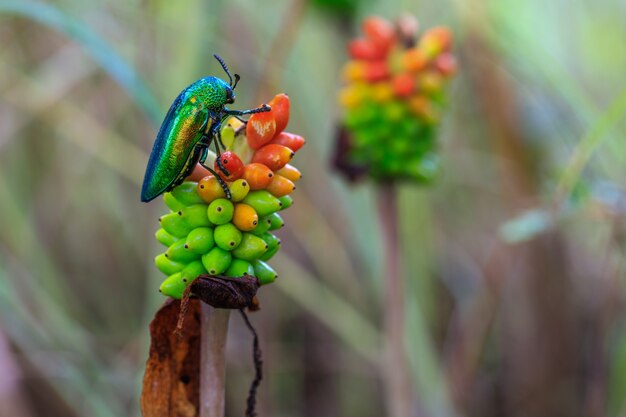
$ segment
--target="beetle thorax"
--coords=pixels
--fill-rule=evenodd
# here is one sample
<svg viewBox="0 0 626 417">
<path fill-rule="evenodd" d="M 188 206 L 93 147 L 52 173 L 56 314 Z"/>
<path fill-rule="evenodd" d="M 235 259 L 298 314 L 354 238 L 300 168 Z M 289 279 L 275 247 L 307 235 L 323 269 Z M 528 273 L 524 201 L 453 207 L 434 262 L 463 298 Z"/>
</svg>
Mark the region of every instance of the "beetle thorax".
<svg viewBox="0 0 626 417">
<path fill-rule="evenodd" d="M 230 90 L 230 85 L 220 78 L 214 77 L 207 77 L 199 80 L 187 88 L 187 92 L 190 101 L 197 102 L 198 105 L 217 113 L 221 111 L 227 102 L 228 94 L 228 90 Z"/>
</svg>

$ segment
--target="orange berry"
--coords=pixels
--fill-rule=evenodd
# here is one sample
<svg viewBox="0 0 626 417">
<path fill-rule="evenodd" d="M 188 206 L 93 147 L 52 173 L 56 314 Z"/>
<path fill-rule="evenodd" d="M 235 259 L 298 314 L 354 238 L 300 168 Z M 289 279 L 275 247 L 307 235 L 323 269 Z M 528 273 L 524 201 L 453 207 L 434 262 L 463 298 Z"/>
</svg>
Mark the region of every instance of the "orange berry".
<svg viewBox="0 0 626 417">
<path fill-rule="evenodd" d="M 419 48 L 425 52 L 428 57 L 433 57 L 444 51 L 449 51 L 452 45 L 452 34 L 449 28 L 443 27 L 435 27 L 425 32 L 421 38 L 419 44 Z"/>
<path fill-rule="evenodd" d="M 427 57 L 425 53 L 421 49 L 415 48 L 411 48 L 404 53 L 402 57 L 402 65 L 405 70 L 412 72 L 417 72 L 423 69 L 427 64 Z"/>
<path fill-rule="evenodd" d="M 359 61 L 350 61 L 343 67 L 343 77 L 346 81 L 350 82 L 355 81 L 360 81 L 364 79 L 365 73 L 365 66 L 363 62 Z"/>
<path fill-rule="evenodd" d="M 242 177 L 247 181 L 250 187 L 250 190 L 259 190 L 264 189 L 268 186 L 272 179 L 274 175 L 271 169 L 265 165 L 261 163 L 252 163 L 244 166 L 244 172 Z"/>
<path fill-rule="evenodd" d="M 287 132 L 282 132 L 275 137 L 271 142 L 270 140 L 270 144 L 277 144 L 285 146 L 289 148 L 293 151 L 296 152 L 305 144 L 305 140 L 302 136 L 295 134 Z"/>
<path fill-rule="evenodd" d="M 280 175 L 288 179 L 293 182 L 297 182 L 302 176 L 301 172 L 295 167 L 293 165 L 287 164 L 285 166 L 276 172 L 276 174 Z"/>
<path fill-rule="evenodd" d="M 415 89 L 416 84 L 414 75 L 406 73 L 402 73 L 397 75 L 393 78 L 392 83 L 393 89 L 396 95 L 400 97 L 407 97 L 411 95 Z"/>
<path fill-rule="evenodd" d="M 277 95 L 270 101 L 271 111 L 274 116 L 276 125 L 275 134 L 282 132 L 286 127 L 288 123 L 290 115 L 290 100 L 287 94 L 282 93 Z"/>
<path fill-rule="evenodd" d="M 296 188 L 293 182 L 286 178 L 281 175 L 276 174 L 269 185 L 267 186 L 266 190 L 272 194 L 275 197 L 279 198 L 289 194 L 295 190 Z"/>
<path fill-rule="evenodd" d="M 266 112 L 253 114 L 248 121 L 246 128 L 246 137 L 248 145 L 253 149 L 257 149 L 269 142 L 274 136 L 276 132 L 276 126 L 277 128 L 275 117 L 272 111 Z"/>
<path fill-rule="evenodd" d="M 293 150 L 285 146 L 277 144 L 267 144 L 256 151 L 252 158 L 252 163 L 260 163 L 265 165 L 273 171 L 277 171 L 290 161 L 295 154 Z"/>
<path fill-rule="evenodd" d="M 408 106 L 412 113 L 422 119 L 426 122 L 432 124 L 436 123 L 439 119 L 439 115 L 432 105 L 429 99 L 423 96 L 414 96 L 408 100 Z"/>
<path fill-rule="evenodd" d="M 258 215 L 254 208 L 246 204 L 240 203 L 234 205 L 234 212 L 232 222 L 239 230 L 244 231 L 250 231 L 256 228 L 259 220 Z"/>
<path fill-rule="evenodd" d="M 201 179 L 198 183 L 197 187 L 197 191 L 202 200 L 207 203 L 210 203 L 216 199 L 221 198 L 225 198 L 225 193 L 222 187 L 216 177 L 212 175 L 208 175 Z"/>
</svg>

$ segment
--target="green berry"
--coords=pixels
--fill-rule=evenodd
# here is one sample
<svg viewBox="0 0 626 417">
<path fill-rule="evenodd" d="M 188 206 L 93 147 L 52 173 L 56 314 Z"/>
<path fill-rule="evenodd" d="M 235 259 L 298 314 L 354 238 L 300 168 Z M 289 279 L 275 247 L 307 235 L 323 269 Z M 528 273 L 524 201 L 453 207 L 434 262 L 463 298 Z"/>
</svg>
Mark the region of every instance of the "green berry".
<svg viewBox="0 0 626 417">
<path fill-rule="evenodd" d="M 254 272 L 257 279 L 259 280 L 259 284 L 262 285 L 268 284 L 273 282 L 276 280 L 277 276 L 276 272 L 266 263 L 260 260 L 253 261 Z"/>
<path fill-rule="evenodd" d="M 240 244 L 236 249 L 232 251 L 233 255 L 237 258 L 252 261 L 256 259 L 264 253 L 268 248 L 267 243 L 261 238 L 250 233 L 243 233 L 242 239 Z"/>
<path fill-rule="evenodd" d="M 258 190 L 249 192 L 247 196 L 243 199 L 243 203 L 247 204 L 253 207 L 257 213 L 259 217 L 263 217 L 268 215 L 281 209 L 281 205 L 280 201 L 266 190 Z"/>
<path fill-rule="evenodd" d="M 184 219 L 191 228 L 212 226 L 207 215 L 207 209 L 205 204 L 196 204 L 191 206 L 183 208 L 176 213 Z"/>
<path fill-rule="evenodd" d="M 204 202 L 200 197 L 197 192 L 197 183 L 189 181 L 183 183 L 176 187 L 171 191 L 172 196 L 181 204 L 184 206 L 190 206 L 196 204 L 200 204 Z"/>
<path fill-rule="evenodd" d="M 267 243 L 268 247 L 267 251 L 259 257 L 260 260 L 267 261 L 273 257 L 277 253 L 280 248 L 280 239 L 274 235 L 268 232 L 258 235 Z"/>
<path fill-rule="evenodd" d="M 235 249 L 241 242 L 242 238 L 242 233 L 233 223 L 227 223 L 222 225 L 216 226 L 214 232 L 214 236 L 215 244 L 219 247 L 224 250 L 230 251 Z"/>
<path fill-rule="evenodd" d="M 231 184 L 229 188 L 231 193 L 231 201 L 238 202 L 242 200 L 246 197 L 250 190 L 250 186 L 248 182 L 244 179 L 238 179 Z"/>
<path fill-rule="evenodd" d="M 231 263 L 230 267 L 228 269 L 225 274 L 226 276 L 235 277 L 240 277 L 245 275 L 249 275 L 254 276 L 254 270 L 251 263 L 245 260 L 241 259 L 234 258 Z"/>
<path fill-rule="evenodd" d="M 232 202 L 224 198 L 219 198 L 211 202 L 207 210 L 208 218 L 212 223 L 216 225 L 220 225 L 225 224 L 231 221 L 233 216 L 234 210 L 234 206 Z"/>
<path fill-rule="evenodd" d="M 187 284 L 183 281 L 181 272 L 177 272 L 169 276 L 161 285 L 159 289 L 160 292 L 165 295 L 177 299 L 181 299 Z"/>
<path fill-rule="evenodd" d="M 155 238 L 162 244 L 166 246 L 170 246 L 171 245 L 178 240 L 177 238 L 171 235 L 164 230 L 165 229 L 159 228 L 155 234 Z"/>
<path fill-rule="evenodd" d="M 173 261 L 186 263 L 196 259 L 197 259 L 200 256 L 188 251 L 185 247 L 186 243 L 186 237 L 178 240 L 167 249 L 165 256 Z"/>
<path fill-rule="evenodd" d="M 171 192 L 167 192 L 163 194 L 163 197 L 164 201 L 168 208 L 174 212 L 180 210 L 185 207 L 185 205 L 181 203 L 173 196 Z"/>
<path fill-rule="evenodd" d="M 250 232 L 258 236 L 268 231 L 271 224 L 271 219 L 269 219 L 267 215 L 266 217 L 260 218 L 257 225 L 254 230 Z"/>
<path fill-rule="evenodd" d="M 161 227 L 169 234 L 178 238 L 181 238 L 187 235 L 193 228 L 176 212 L 170 213 L 160 217 L 159 220 Z"/>
<path fill-rule="evenodd" d="M 182 276 L 182 280 L 188 285 L 199 276 L 207 273 L 207 272 L 201 260 L 197 260 L 189 263 L 181 272 Z"/>
<path fill-rule="evenodd" d="M 278 198 L 279 200 L 282 204 L 281 210 L 284 210 L 290 207 L 293 203 L 293 199 L 291 196 L 287 195 L 283 196 Z"/>
<path fill-rule="evenodd" d="M 156 256 L 154 260 L 156 265 L 158 269 L 166 275 L 171 275 L 182 270 L 185 266 L 185 264 L 180 262 L 175 261 L 165 256 L 165 254 L 161 254 Z"/>
<path fill-rule="evenodd" d="M 209 275 L 219 275 L 227 270 L 232 260 L 232 256 L 230 251 L 226 251 L 216 246 L 212 249 L 206 254 L 202 256 L 202 262 L 207 271 Z"/>
<path fill-rule="evenodd" d="M 213 230 L 209 227 L 198 227 L 200 228 L 193 229 L 188 235 L 186 239 L 185 248 L 190 252 L 197 255 L 201 255 L 207 253 L 214 245 L 214 234 Z"/>
<path fill-rule="evenodd" d="M 285 223 L 281 216 L 277 213 L 271 213 L 273 214 L 267 216 L 270 225 L 269 230 L 277 230 L 283 227 Z"/>
</svg>

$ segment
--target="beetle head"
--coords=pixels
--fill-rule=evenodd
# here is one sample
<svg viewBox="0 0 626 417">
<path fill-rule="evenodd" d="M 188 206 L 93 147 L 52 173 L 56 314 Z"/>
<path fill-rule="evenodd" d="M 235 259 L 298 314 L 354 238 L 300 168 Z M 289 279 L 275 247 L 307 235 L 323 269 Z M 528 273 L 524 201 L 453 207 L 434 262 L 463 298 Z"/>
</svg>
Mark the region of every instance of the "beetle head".
<svg viewBox="0 0 626 417">
<path fill-rule="evenodd" d="M 231 104 L 234 103 L 235 99 L 234 87 L 226 87 L 226 102 L 227 104 Z"/>
</svg>

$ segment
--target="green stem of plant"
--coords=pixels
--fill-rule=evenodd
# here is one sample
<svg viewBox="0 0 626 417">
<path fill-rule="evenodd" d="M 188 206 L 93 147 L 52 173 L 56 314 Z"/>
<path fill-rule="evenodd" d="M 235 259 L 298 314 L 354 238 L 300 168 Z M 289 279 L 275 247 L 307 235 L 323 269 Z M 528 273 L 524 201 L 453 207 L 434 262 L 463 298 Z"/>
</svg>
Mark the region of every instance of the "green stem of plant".
<svg viewBox="0 0 626 417">
<path fill-rule="evenodd" d="M 384 300 L 383 309 L 385 316 L 384 320 L 386 345 L 385 346 L 385 366 L 387 413 L 388 417 L 406 417 L 412 415 L 413 402 L 412 389 L 408 372 L 408 364 L 405 347 L 404 332 L 405 318 L 404 285 L 402 281 L 401 263 L 399 245 L 397 194 L 395 187 L 388 185 L 380 188 L 378 194 L 378 206 L 384 245 L 385 266 L 384 277 Z"/>
<path fill-rule="evenodd" d="M 202 302 L 201 313 L 201 339 L 200 382 L 200 417 L 223 417 L 225 409 L 225 392 L 226 364 L 225 351 L 230 310 L 226 309 L 216 309 Z"/>
</svg>

